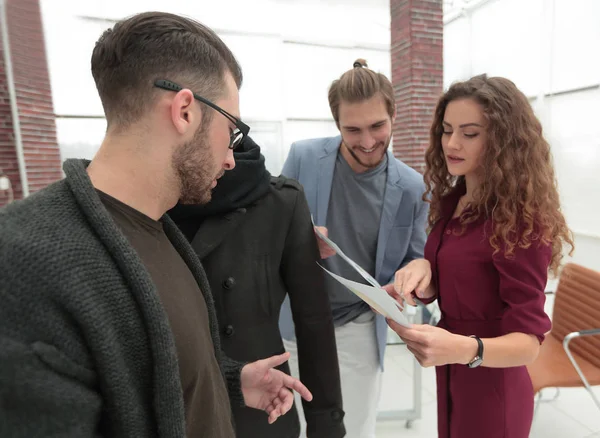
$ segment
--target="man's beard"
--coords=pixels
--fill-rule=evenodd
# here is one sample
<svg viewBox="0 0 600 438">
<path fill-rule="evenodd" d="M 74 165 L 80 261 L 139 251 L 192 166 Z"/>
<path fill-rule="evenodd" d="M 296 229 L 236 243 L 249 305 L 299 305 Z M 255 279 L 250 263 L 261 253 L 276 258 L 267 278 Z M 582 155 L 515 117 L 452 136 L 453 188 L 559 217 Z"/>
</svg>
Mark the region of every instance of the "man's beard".
<svg viewBox="0 0 600 438">
<path fill-rule="evenodd" d="M 377 145 L 377 150 L 372 152 L 375 154 L 379 154 L 379 159 L 375 162 L 366 162 L 360 158 L 354 150 L 354 148 L 348 145 L 345 140 L 341 139 L 344 146 L 356 162 L 367 169 L 372 169 L 377 167 L 382 162 L 391 142 L 391 135 L 383 144 L 379 143 Z"/>
<path fill-rule="evenodd" d="M 214 158 L 207 140 L 207 127 L 202 127 L 196 131 L 192 140 L 180 146 L 174 155 L 172 160 L 173 166 L 178 175 L 181 189 L 179 202 L 183 204 L 191 204 L 202 205 L 210 202 L 212 194 L 212 183 L 219 174 L 219 170 L 214 167 Z"/>
</svg>

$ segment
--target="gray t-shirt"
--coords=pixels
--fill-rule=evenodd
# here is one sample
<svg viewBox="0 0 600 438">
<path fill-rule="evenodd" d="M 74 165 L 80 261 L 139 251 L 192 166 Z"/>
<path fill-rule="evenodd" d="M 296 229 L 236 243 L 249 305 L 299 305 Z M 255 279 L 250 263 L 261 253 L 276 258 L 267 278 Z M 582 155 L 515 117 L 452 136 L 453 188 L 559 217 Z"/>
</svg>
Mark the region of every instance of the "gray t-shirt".
<svg viewBox="0 0 600 438">
<path fill-rule="evenodd" d="M 357 263 L 371 275 L 375 277 L 375 266 L 378 236 L 384 196 L 387 179 L 387 154 L 378 166 L 363 173 L 355 173 L 342 155 L 338 152 L 333 179 L 326 224 L 330 238 L 336 243 L 344 253 Z M 326 280 L 335 326 L 341 326 L 355 319 L 371 309 L 367 304 L 330 276 L 327 276 Z M 333 256 L 323 261 L 324 267 L 332 272 L 354 281 L 369 284 L 339 256 Z"/>
</svg>

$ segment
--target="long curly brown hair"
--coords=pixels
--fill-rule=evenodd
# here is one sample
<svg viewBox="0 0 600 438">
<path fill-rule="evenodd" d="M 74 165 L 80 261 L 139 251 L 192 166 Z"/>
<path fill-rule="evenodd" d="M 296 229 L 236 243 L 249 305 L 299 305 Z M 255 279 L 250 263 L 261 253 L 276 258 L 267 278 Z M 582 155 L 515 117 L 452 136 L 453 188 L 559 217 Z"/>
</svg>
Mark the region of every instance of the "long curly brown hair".
<svg viewBox="0 0 600 438">
<path fill-rule="evenodd" d="M 427 190 L 423 198 L 430 203 L 429 224 L 431 228 L 441 217 L 441 200 L 465 182 L 463 177 L 454 177 L 448 171 L 442 147 L 443 120 L 448 102 L 459 99 L 472 99 L 482 105 L 487 123 L 487 139 L 482 158 L 481 185 L 476 192 L 470 208 L 464 210 L 459 219 L 464 226 L 483 216 L 492 219 L 493 228 L 489 241 L 496 254 L 503 249 L 505 257 L 512 258 L 516 247 L 527 248 L 536 240 L 552 247 L 551 272 L 557 275 L 563 255 L 563 244 L 571 245 L 570 255 L 574 248 L 572 236 L 561 210 L 550 147 L 542 134 L 542 127 L 525 95 L 509 79 L 480 75 L 463 82 L 454 83 L 438 101 L 430 134 L 430 144 L 426 154 L 426 167 L 424 178 Z"/>
</svg>

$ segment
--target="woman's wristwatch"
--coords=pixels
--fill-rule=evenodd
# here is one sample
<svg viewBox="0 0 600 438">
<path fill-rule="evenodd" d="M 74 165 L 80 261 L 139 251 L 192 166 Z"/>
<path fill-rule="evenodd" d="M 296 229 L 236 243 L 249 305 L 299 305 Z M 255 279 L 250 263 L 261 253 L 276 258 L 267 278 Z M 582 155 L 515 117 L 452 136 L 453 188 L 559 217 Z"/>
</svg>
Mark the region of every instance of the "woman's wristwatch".
<svg viewBox="0 0 600 438">
<path fill-rule="evenodd" d="M 483 360 L 484 347 L 483 343 L 479 337 L 475 335 L 470 335 L 469 337 L 473 338 L 477 341 L 478 345 L 478 348 L 476 356 L 468 363 L 468 367 L 470 368 L 474 368 L 479 366 L 482 364 Z"/>
</svg>

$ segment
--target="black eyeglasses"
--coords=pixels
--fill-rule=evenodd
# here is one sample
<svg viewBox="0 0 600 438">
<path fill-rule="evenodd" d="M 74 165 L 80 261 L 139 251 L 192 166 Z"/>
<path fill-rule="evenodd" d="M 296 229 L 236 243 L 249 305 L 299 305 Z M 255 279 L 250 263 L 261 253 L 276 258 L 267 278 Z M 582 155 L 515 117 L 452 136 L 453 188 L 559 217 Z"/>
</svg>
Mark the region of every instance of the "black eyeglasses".
<svg viewBox="0 0 600 438">
<path fill-rule="evenodd" d="M 195 93 L 193 93 L 194 98 L 217 111 L 226 117 L 238 128 L 230 134 L 229 149 L 235 149 L 249 133 L 250 127 L 234 116 L 207 99 L 204 98 Z M 154 84 L 155 87 L 170 91 L 180 92 L 184 88 L 169 80 L 157 80 Z"/>
</svg>

